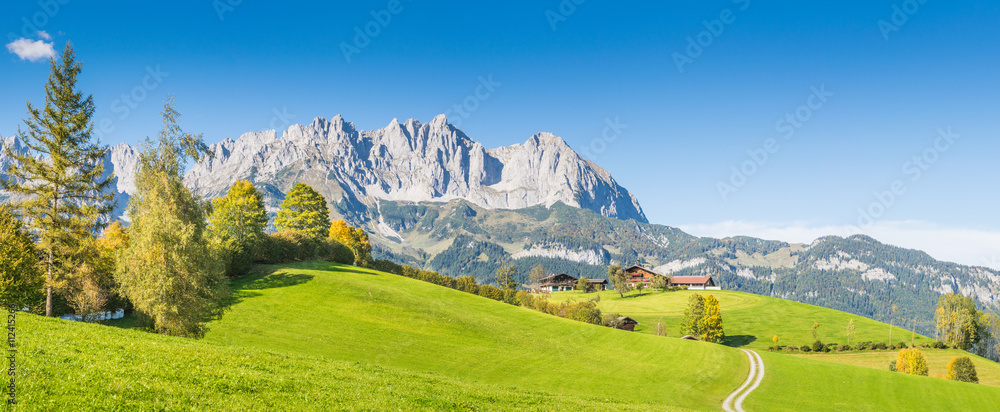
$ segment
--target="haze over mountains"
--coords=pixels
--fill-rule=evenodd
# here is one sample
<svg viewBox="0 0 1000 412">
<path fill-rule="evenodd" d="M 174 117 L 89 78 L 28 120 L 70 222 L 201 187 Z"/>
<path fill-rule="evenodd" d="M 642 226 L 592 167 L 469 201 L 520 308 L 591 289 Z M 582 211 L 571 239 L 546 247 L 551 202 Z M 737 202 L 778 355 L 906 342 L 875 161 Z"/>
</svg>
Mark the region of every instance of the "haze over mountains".
<svg viewBox="0 0 1000 412">
<path fill-rule="evenodd" d="M 523 281 L 531 265 L 542 264 L 550 271 L 602 277 L 609 262 L 640 263 L 674 275 L 713 275 L 723 287 L 813 303 L 885 320 L 892 305 L 901 304 L 901 316 L 931 319 L 938 294 L 954 291 L 970 294 L 993 308 L 1000 307 L 1000 271 L 936 261 L 923 252 L 893 247 L 866 236 L 824 237 L 805 245 L 743 237 L 720 239 L 694 237 L 676 228 L 649 223 L 637 199 L 601 167 L 579 155 L 559 137 L 549 133 L 536 133 L 521 144 L 489 149 L 464 134 L 440 114 L 427 124 L 413 119 L 400 123 L 395 118 L 383 129 L 361 131 L 338 115 L 331 119 L 317 118 L 307 125 L 293 125 L 279 135 L 277 131 L 252 132 L 211 145 L 212 156 L 202 159 L 187 172 L 186 185 L 207 199 L 223 195 L 234 181 L 247 178 L 263 192 L 268 211 L 275 212 L 289 189 L 299 181 L 311 185 L 327 198 L 334 218 L 343 218 L 371 233 L 377 256 L 454 275 L 472 274 L 482 281 L 492 281 L 491 273 L 502 261 L 513 260 Z M 116 215 L 122 214 L 129 195 L 133 194 L 138 151 L 125 143 L 111 147 L 105 160 L 108 172 L 115 172 L 119 203 Z M 6 137 L 5 146 L 23 153 L 28 149 L 14 137 Z M 0 166 L 4 172 L 13 159 L 0 152 Z M 919 323 L 918 330 L 928 332 L 932 325 Z"/>
</svg>

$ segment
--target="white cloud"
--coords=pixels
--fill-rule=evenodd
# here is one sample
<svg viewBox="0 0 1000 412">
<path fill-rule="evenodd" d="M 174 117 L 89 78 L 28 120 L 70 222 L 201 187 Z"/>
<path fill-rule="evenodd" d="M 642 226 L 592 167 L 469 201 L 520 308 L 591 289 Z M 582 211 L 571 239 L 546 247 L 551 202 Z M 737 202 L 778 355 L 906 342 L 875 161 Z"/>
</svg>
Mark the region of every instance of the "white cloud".
<svg viewBox="0 0 1000 412">
<path fill-rule="evenodd" d="M 710 224 L 695 224 L 678 226 L 683 230 L 696 236 L 723 237 L 743 235 L 772 240 L 778 240 L 794 243 L 810 243 L 821 236 L 834 235 L 844 237 L 856 234 L 867 235 L 881 242 L 896 246 L 924 251 L 936 259 L 967 265 L 984 266 L 1000 270 L 1000 232 L 962 228 L 947 227 L 921 221 L 880 221 L 863 229 L 850 225 L 840 226 L 833 225 L 819 226 L 811 225 L 805 222 L 759 222 L 726 221 Z"/>
<path fill-rule="evenodd" d="M 42 40 L 30 40 L 23 37 L 5 45 L 10 52 L 15 54 L 23 60 L 28 60 L 34 62 L 44 59 L 50 59 L 55 57 L 55 52 L 52 43 L 47 43 Z"/>
<path fill-rule="evenodd" d="M 41 31 L 41 30 L 37 32 L 37 35 L 41 38 L 46 40 L 50 40 L 52 39 L 51 35 L 44 31 Z"/>
</svg>

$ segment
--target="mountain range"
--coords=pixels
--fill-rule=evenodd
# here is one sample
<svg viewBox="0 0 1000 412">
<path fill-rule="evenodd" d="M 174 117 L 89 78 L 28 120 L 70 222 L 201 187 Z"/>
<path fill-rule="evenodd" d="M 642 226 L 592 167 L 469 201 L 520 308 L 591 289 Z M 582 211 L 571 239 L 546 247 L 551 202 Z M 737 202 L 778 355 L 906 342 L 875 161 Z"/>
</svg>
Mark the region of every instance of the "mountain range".
<svg viewBox="0 0 1000 412">
<path fill-rule="evenodd" d="M 212 156 L 205 157 L 186 172 L 185 183 L 204 198 L 221 197 L 235 180 L 248 179 L 263 193 L 268 211 L 275 213 L 288 190 L 299 181 L 311 185 L 327 198 L 333 216 L 365 228 L 371 235 L 376 255 L 453 276 L 471 274 L 481 281 L 491 281 L 493 271 L 504 261 L 513 261 L 523 283 L 530 268 L 540 264 L 551 272 L 605 278 L 608 263 L 643 264 L 667 275 L 709 274 L 724 288 L 774 296 L 835 308 L 885 321 L 899 320 L 923 333 L 933 333 L 933 311 L 940 293 L 957 292 L 971 295 L 988 308 L 1000 309 L 1000 271 L 937 261 L 922 252 L 885 245 L 867 236 L 825 237 L 806 245 L 744 237 L 720 239 L 694 237 L 674 227 L 648 223 L 637 198 L 615 181 L 609 172 L 572 150 L 563 139 L 550 133 L 537 133 L 521 144 L 489 149 L 465 135 L 441 114 L 426 124 L 412 118 L 402 123 L 395 119 L 382 129 L 361 131 L 338 115 L 331 119 L 317 118 L 308 125 L 292 125 L 279 136 L 276 130 L 249 133 L 211 145 Z M 114 172 L 119 203 L 115 215 L 121 215 L 133 188 L 138 151 L 125 143 L 110 147 L 105 160 L 108 173 Z M 2 139 L 6 147 L 24 154 L 28 149 L 13 136 Z M 0 151 L 0 179 L 14 160 Z"/>
</svg>

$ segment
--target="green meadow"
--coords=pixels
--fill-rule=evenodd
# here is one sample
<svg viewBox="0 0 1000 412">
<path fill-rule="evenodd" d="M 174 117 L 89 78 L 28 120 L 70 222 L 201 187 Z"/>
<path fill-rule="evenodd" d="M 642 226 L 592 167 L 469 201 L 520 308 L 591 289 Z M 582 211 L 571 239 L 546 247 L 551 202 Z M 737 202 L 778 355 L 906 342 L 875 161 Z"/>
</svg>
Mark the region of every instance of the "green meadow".
<svg viewBox="0 0 1000 412">
<path fill-rule="evenodd" d="M 131 328 L 128 321 L 113 322 L 120 327 L 78 323 L 27 315 L 20 317 L 19 410 L 602 410 L 720 410 L 723 399 L 744 381 L 750 368 L 743 351 L 726 346 L 630 332 L 580 323 L 399 276 L 323 262 L 307 262 L 291 265 L 262 267 L 232 283 L 235 296 L 223 318 L 211 322 L 205 339 L 198 340 L 161 336 Z M 822 354 L 807 359 L 759 350 L 768 370 L 762 384 L 745 402 L 746 410 L 879 410 L 993 410 L 1000 401 L 1000 388 L 906 375 L 860 366 L 817 360 Z M 748 308 L 756 304 L 751 295 L 739 294 L 719 300 L 736 306 L 739 297 Z M 726 317 L 726 328 L 738 328 L 739 317 Z"/>
</svg>

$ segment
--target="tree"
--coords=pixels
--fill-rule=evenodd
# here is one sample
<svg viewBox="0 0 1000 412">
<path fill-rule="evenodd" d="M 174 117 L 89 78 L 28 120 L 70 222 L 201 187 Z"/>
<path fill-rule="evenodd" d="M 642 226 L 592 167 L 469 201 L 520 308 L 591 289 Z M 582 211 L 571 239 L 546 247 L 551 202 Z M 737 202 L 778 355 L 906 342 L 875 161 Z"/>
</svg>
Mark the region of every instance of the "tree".
<svg viewBox="0 0 1000 412">
<path fill-rule="evenodd" d="M 947 366 L 947 372 L 946 379 L 972 383 L 979 383 L 976 369 L 971 359 L 967 356 L 956 356 L 951 359 Z"/>
<path fill-rule="evenodd" d="M 778 347 L 779 342 L 779 338 L 778 335 L 774 335 L 772 338 L 773 344 L 774 342 L 775 347 Z"/>
<path fill-rule="evenodd" d="M 634 285 L 634 288 L 640 295 L 646 286 L 646 284 L 642 282 L 639 282 Z"/>
<path fill-rule="evenodd" d="M 938 338 L 946 344 L 964 350 L 968 350 L 984 338 L 988 339 L 988 331 L 984 322 L 985 318 L 983 312 L 976 310 L 975 302 L 972 298 L 953 293 L 949 293 L 941 296 L 935 314 L 935 321 Z"/>
<path fill-rule="evenodd" d="M 328 238 L 332 241 L 336 241 L 345 245 L 352 251 L 355 257 L 354 264 L 358 266 L 370 267 L 373 262 L 371 255 L 372 246 L 369 240 L 368 234 L 361 229 L 350 226 L 343 220 L 336 220 L 330 226 Z"/>
<path fill-rule="evenodd" d="M 928 367 L 924 356 L 920 350 L 916 348 L 902 349 L 897 355 L 896 366 L 896 371 L 903 373 L 927 376 L 928 372 Z"/>
<path fill-rule="evenodd" d="M 694 293 L 689 297 L 688 304 L 684 312 L 680 327 L 682 335 L 702 336 L 704 327 L 703 318 L 705 314 L 705 303 L 704 299 L 700 294 Z"/>
<path fill-rule="evenodd" d="M 894 318 L 894 316 L 898 309 L 897 305 L 893 304 L 891 308 L 892 312 L 890 316 L 890 320 L 889 337 L 888 341 L 891 345 L 892 340 L 891 335 L 892 337 L 892 333 Z"/>
<path fill-rule="evenodd" d="M 591 285 L 587 277 L 580 277 L 578 280 L 576 287 L 576 290 L 580 291 L 589 292 L 591 288 Z"/>
<path fill-rule="evenodd" d="M 4 149 L 14 161 L 7 171 L 8 179 L 0 179 L 1 188 L 25 199 L 17 203 L 17 207 L 33 232 L 37 234 L 46 273 L 45 298 L 45 315 L 52 316 L 53 292 L 72 272 L 79 263 L 78 251 L 81 243 L 92 237 L 92 232 L 102 229 L 104 217 L 114 208 L 111 186 L 113 177 L 105 173 L 103 160 L 108 148 L 91 140 L 94 105 L 92 96 L 85 96 L 76 87 L 81 66 L 76 60 L 72 45 L 67 43 L 60 60 L 52 59 L 50 75 L 46 84 L 45 106 L 41 110 L 28 103 L 28 117 L 25 121 L 27 131 L 18 130 L 18 138 L 31 150 L 20 155 L 9 148 Z"/>
<path fill-rule="evenodd" d="M 541 285 L 541 280 L 549 276 L 548 271 L 541 264 L 537 264 L 532 267 L 528 275 L 530 289 L 536 289 Z"/>
<path fill-rule="evenodd" d="M 315 239 L 321 239 L 331 225 L 327 203 L 325 198 L 311 187 L 303 183 L 297 183 L 285 197 L 275 218 L 275 224 L 278 230 L 289 229 L 299 229 Z"/>
<path fill-rule="evenodd" d="M 701 337 L 703 341 L 717 343 L 721 343 L 725 336 L 723 328 L 723 323 L 720 305 L 717 299 L 712 295 L 706 295 L 703 299 L 704 303 L 704 315 L 701 320 L 702 325 L 701 330 L 702 334 Z"/>
<path fill-rule="evenodd" d="M 26 229 L 8 205 L 0 205 L 0 304 L 10 307 L 35 309 L 41 304 L 45 282 L 43 276 L 39 270 L 39 254 L 32 236 Z"/>
<path fill-rule="evenodd" d="M 850 345 L 850 341 L 851 337 L 854 333 L 855 329 L 855 324 L 853 319 L 850 319 L 848 323 L 846 331 L 847 343 L 848 347 Z"/>
<path fill-rule="evenodd" d="M 189 158 L 197 160 L 208 151 L 201 136 L 183 132 L 177 122 L 180 115 L 173 107 L 173 99 L 168 97 L 163 110 L 163 127 L 155 143 L 147 138 L 139 160 L 139 168 L 136 178 L 136 192 L 130 199 L 128 210 L 132 223 L 129 229 L 129 246 L 122 253 L 118 261 L 117 280 L 124 295 L 133 303 L 136 310 L 160 333 L 179 336 L 200 337 L 204 332 L 203 322 L 207 317 L 220 314 L 228 291 L 222 267 L 206 235 L 206 209 L 182 183 L 183 163 Z"/>
<path fill-rule="evenodd" d="M 666 325 L 662 320 L 662 318 L 657 321 L 656 330 L 656 335 L 659 336 L 667 336 L 667 330 Z"/>
<path fill-rule="evenodd" d="M 504 261 L 497 269 L 495 273 L 495 279 L 499 287 L 506 290 L 515 290 L 519 285 L 514 279 L 516 273 L 516 269 L 511 261 Z"/>
<path fill-rule="evenodd" d="M 818 335 L 818 327 L 821 325 L 817 322 L 819 321 L 814 321 L 811 331 L 813 338 L 817 341 L 819 340 Z"/>
<path fill-rule="evenodd" d="M 472 294 L 477 294 L 479 286 L 474 277 L 470 276 L 461 276 L 456 279 L 456 284 L 455 289 L 461 291 Z"/>
<path fill-rule="evenodd" d="M 650 283 L 650 287 L 658 289 L 661 291 L 664 291 L 670 282 L 669 278 L 667 276 L 657 275 L 653 275 Z"/>
<path fill-rule="evenodd" d="M 629 281 L 623 269 L 618 263 L 609 265 L 608 270 L 608 277 L 615 290 L 619 292 L 620 297 L 624 297 L 624 294 L 632 290 L 632 285 Z"/>
<path fill-rule="evenodd" d="M 220 247 L 227 252 L 227 276 L 234 276 L 244 273 L 250 268 L 254 248 L 264 237 L 264 228 L 268 220 L 262 196 L 258 190 L 247 180 L 239 180 L 232 185 L 224 197 L 217 198 L 212 201 L 213 209 L 209 217 L 209 233 L 214 240 L 220 243 Z"/>
</svg>

